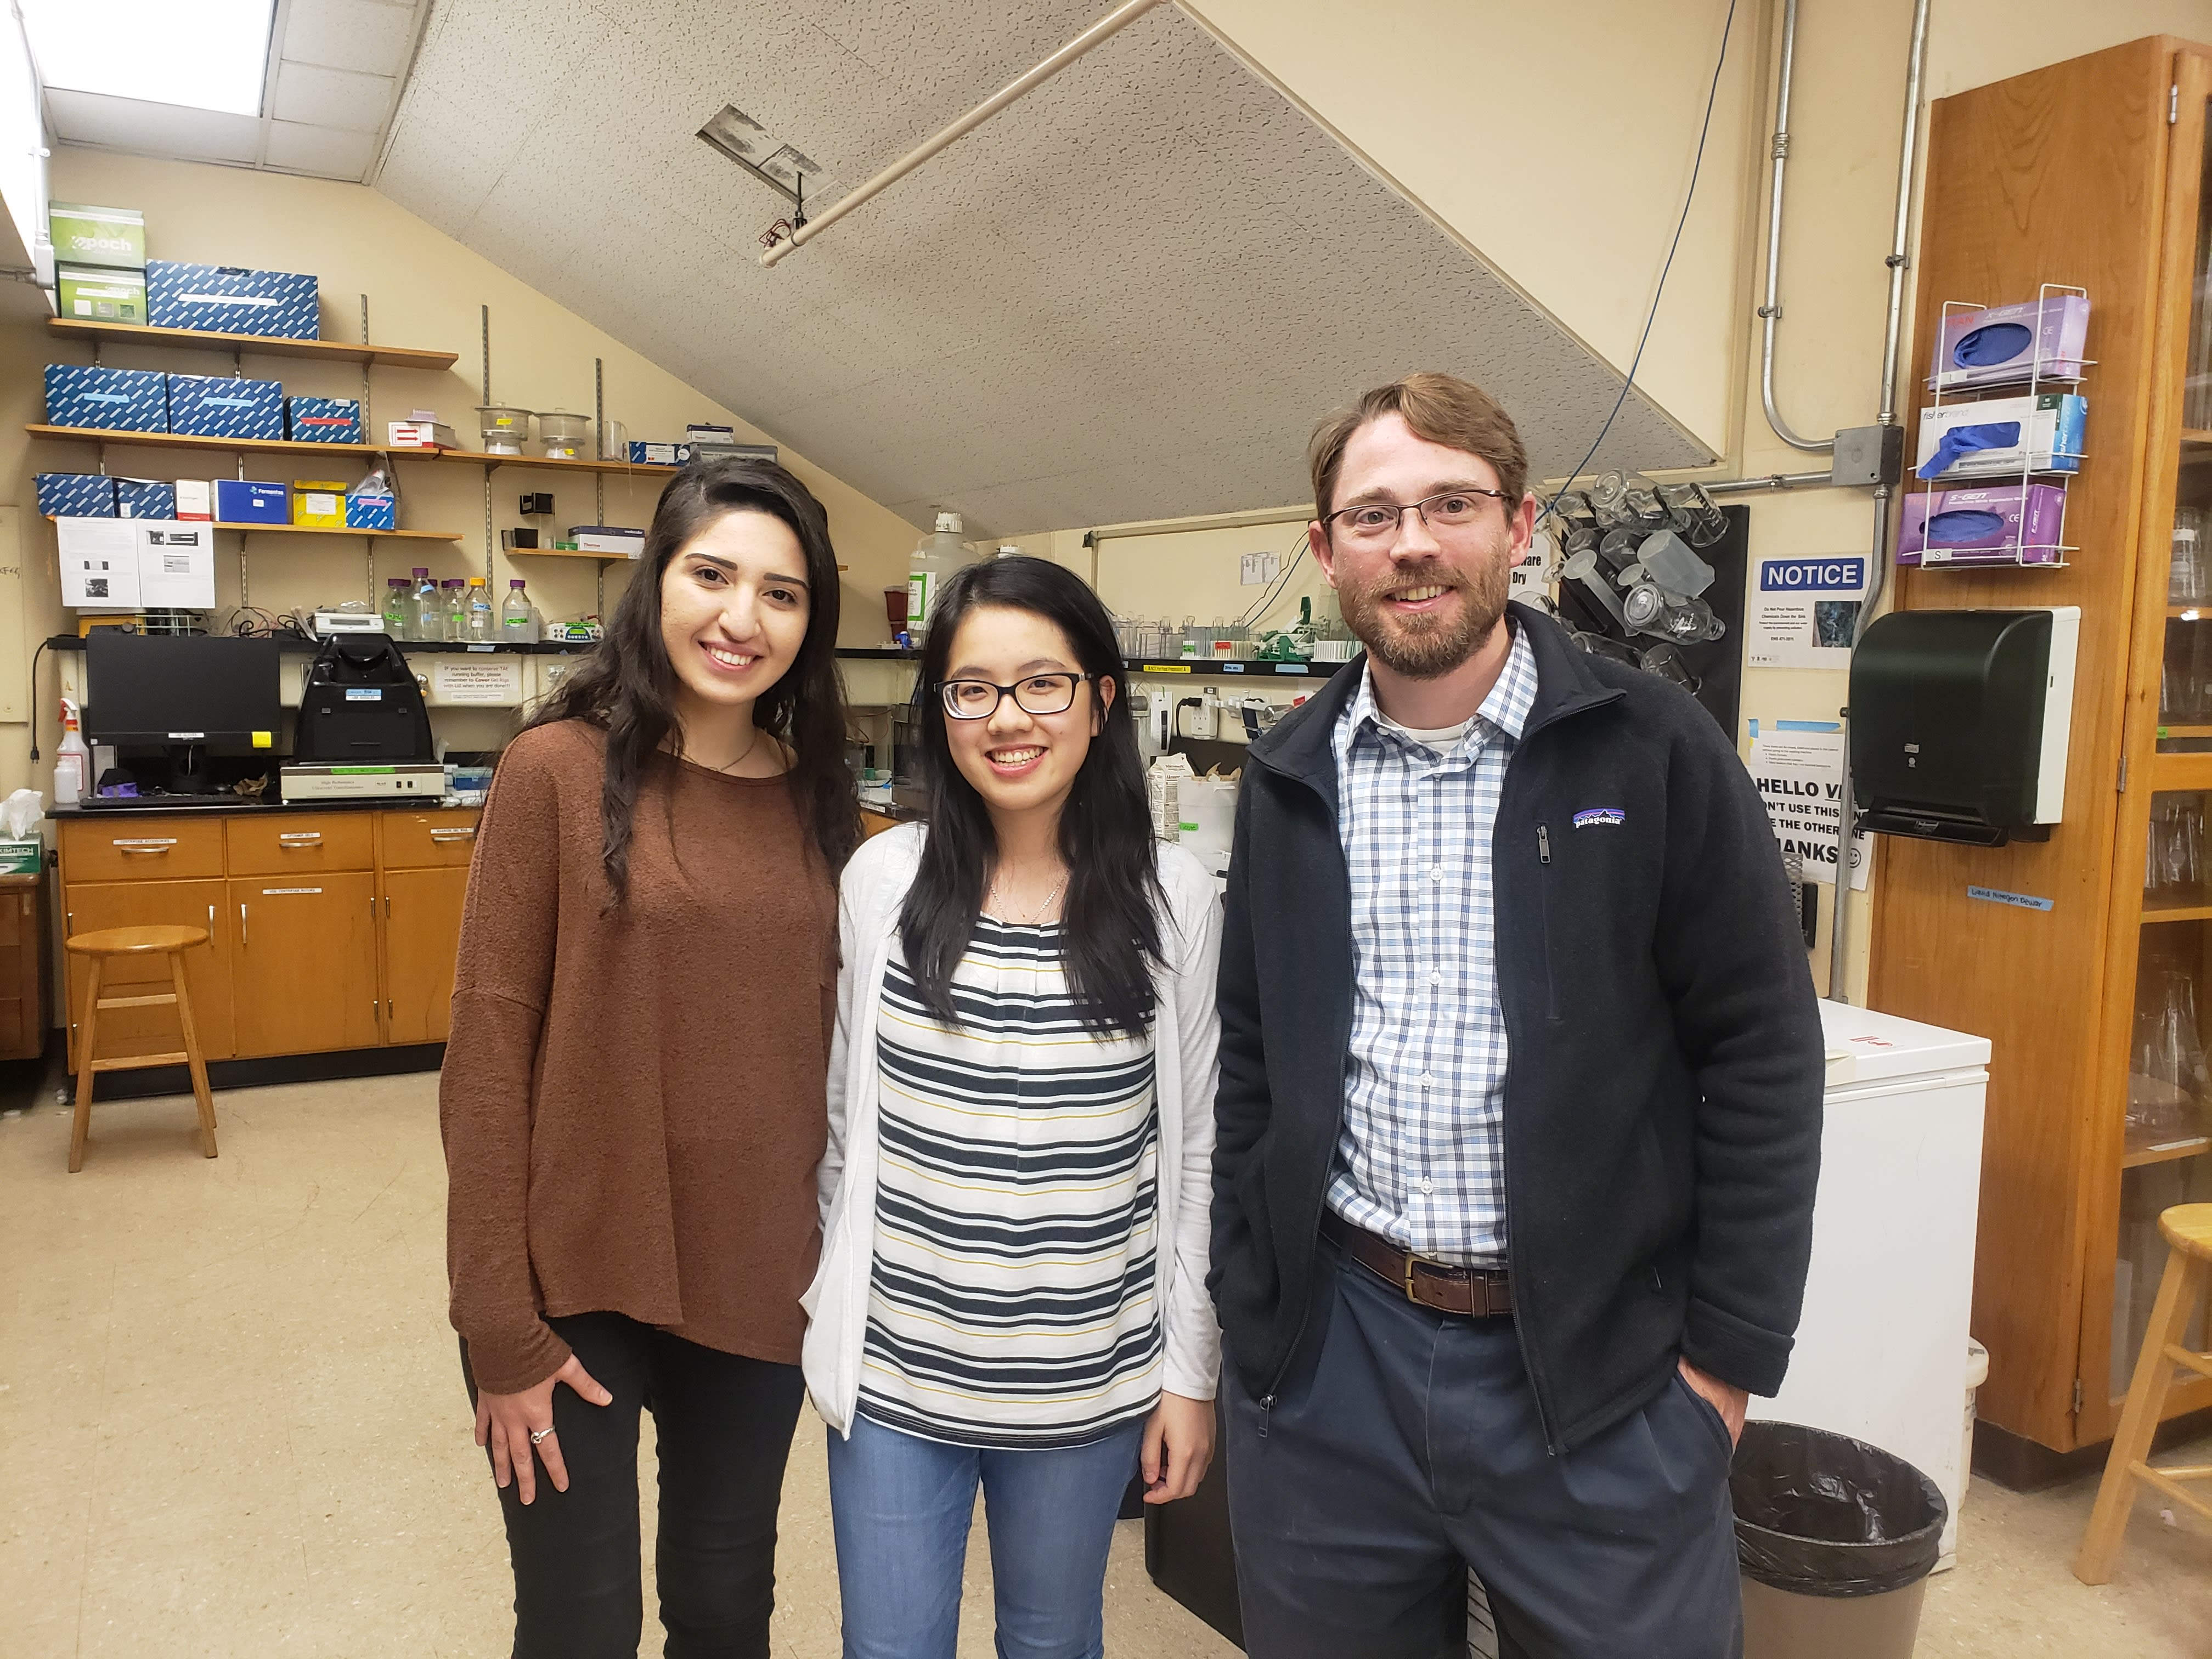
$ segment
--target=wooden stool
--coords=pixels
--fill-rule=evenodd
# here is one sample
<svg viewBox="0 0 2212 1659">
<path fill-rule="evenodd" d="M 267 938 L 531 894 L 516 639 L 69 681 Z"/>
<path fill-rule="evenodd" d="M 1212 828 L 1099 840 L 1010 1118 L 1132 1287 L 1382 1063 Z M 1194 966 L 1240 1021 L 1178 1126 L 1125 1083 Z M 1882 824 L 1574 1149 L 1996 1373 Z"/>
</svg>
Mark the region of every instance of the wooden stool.
<svg viewBox="0 0 2212 1659">
<path fill-rule="evenodd" d="M 70 1172 L 81 1170 L 88 1137 L 95 1077 L 99 1073 L 184 1062 L 188 1067 L 198 1115 L 201 1146 L 205 1158 L 216 1158 L 216 1121 L 210 1090 L 191 1012 L 182 960 L 183 951 L 209 942 L 205 928 L 180 926 L 149 926 L 114 928 L 71 936 L 65 940 L 66 951 L 89 957 L 88 980 L 77 1060 L 77 1092 L 69 1160 Z M 183 1040 L 182 1051 L 107 1059 L 96 1058 L 97 1019 L 101 1010 L 174 1005 Z M 170 993 L 102 998 L 103 966 L 109 957 L 165 954 L 173 988 Z"/>
<path fill-rule="evenodd" d="M 2170 1206 L 2160 1216 L 2160 1230 L 2171 1249 L 2091 1519 L 2074 1566 L 2076 1577 L 2091 1585 L 2108 1583 L 2114 1569 L 2139 1480 L 2210 1520 L 2212 1505 L 2188 1491 L 2181 1482 L 2212 1479 L 2212 1465 L 2154 1468 L 2147 1462 L 2176 1364 L 2212 1377 L 2212 1357 L 2182 1346 L 2181 1338 L 2212 1271 L 2212 1202 Z"/>
</svg>

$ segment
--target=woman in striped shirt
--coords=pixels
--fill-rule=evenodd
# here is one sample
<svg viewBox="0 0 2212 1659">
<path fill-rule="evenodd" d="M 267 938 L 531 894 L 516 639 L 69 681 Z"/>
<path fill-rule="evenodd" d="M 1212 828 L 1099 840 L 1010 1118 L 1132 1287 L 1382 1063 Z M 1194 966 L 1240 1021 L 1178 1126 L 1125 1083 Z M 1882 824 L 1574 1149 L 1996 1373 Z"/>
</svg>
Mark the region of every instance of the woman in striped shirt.
<svg viewBox="0 0 2212 1659">
<path fill-rule="evenodd" d="M 966 1540 L 979 1483 L 990 1533 L 1000 1650 L 1042 1659 L 1087 1659 L 1102 1652 L 1102 1585 L 1113 1522 L 1129 1478 L 1141 1472 L 1149 1503 L 1194 1491 L 1212 1454 L 1218 1337 L 1205 1285 L 1218 1024 L 1212 1006 L 1219 918 L 1212 880 L 1188 852 L 1154 842 L 1110 617 L 1073 574 L 1043 561 L 1011 556 L 964 569 L 947 581 L 931 614 L 917 698 L 929 776 L 929 823 L 883 834 L 854 855 L 842 884 L 840 1001 L 830 1066 L 830 1146 L 821 1170 L 823 1258 L 807 1297 L 806 1381 L 830 1427 L 830 1470 L 848 1659 L 953 1659 Z"/>
</svg>

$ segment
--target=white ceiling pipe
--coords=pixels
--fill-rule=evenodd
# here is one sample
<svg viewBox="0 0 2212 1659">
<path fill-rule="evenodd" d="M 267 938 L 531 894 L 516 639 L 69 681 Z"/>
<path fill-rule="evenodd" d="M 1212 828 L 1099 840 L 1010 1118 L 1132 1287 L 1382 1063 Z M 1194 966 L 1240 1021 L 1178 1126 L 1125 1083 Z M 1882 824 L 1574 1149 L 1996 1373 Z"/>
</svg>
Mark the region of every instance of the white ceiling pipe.
<svg viewBox="0 0 2212 1659">
<path fill-rule="evenodd" d="M 927 141 L 860 185 L 761 256 L 762 266 L 769 267 L 945 149 L 1038 85 L 1160 4 L 1163 0 L 1130 0 Z"/>
</svg>

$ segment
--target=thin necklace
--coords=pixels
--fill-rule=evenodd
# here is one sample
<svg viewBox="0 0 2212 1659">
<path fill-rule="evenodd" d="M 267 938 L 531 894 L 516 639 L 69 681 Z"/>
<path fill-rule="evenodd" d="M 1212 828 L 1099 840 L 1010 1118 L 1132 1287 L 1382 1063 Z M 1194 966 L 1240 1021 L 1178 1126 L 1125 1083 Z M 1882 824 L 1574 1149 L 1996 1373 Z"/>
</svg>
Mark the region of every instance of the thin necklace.
<svg viewBox="0 0 2212 1659">
<path fill-rule="evenodd" d="M 1037 926 L 1040 919 L 1048 913 L 1066 884 L 1066 878 L 1065 872 L 1042 902 L 1028 915 L 1010 915 L 1006 918 L 1019 926 Z M 1000 896 L 1001 902 L 996 908 L 1011 909 L 1011 906 L 1004 904 L 999 878 L 994 875 L 993 884 L 993 895 Z"/>
<path fill-rule="evenodd" d="M 761 728 L 754 726 L 752 738 L 744 750 L 733 759 L 721 765 L 708 769 L 726 775 L 746 761 L 757 746 L 762 734 Z"/>
</svg>

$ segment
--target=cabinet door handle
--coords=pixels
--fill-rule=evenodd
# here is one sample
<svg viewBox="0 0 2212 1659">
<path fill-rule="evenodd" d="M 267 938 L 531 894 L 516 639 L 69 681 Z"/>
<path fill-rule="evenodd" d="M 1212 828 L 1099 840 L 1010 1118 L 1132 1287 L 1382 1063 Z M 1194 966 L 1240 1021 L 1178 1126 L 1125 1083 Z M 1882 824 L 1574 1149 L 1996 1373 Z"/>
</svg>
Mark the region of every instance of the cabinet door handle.
<svg viewBox="0 0 2212 1659">
<path fill-rule="evenodd" d="M 174 838 L 143 838 L 128 840 L 116 839 L 111 843 L 125 854 L 164 854 L 177 844 Z"/>
<path fill-rule="evenodd" d="M 240 942 L 242 949 L 248 942 L 247 934 L 247 904 L 242 901 L 240 904 Z"/>
<path fill-rule="evenodd" d="M 281 832 L 278 837 L 280 847 L 288 848 L 304 848 L 319 844 L 324 839 L 322 832 Z"/>
<path fill-rule="evenodd" d="M 477 832 L 474 826 L 450 828 L 432 828 L 428 832 L 433 842 L 451 842 L 472 840 Z"/>
</svg>

